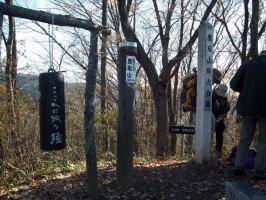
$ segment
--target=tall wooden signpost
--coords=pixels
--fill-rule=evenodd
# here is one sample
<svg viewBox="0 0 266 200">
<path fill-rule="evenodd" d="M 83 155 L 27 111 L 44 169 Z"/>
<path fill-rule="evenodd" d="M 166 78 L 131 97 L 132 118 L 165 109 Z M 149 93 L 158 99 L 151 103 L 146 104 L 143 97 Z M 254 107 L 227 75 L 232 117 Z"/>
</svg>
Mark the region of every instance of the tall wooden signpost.
<svg viewBox="0 0 266 200">
<path fill-rule="evenodd" d="M 118 126 L 117 151 L 117 180 L 120 185 L 130 184 L 132 179 L 133 161 L 133 137 L 136 132 L 135 109 L 135 92 L 136 70 L 136 63 L 137 43 L 133 42 L 121 42 L 119 52 L 119 62 L 118 79 L 119 87 Z"/>
<path fill-rule="evenodd" d="M 200 24 L 199 30 L 199 35 L 198 42 L 199 40 L 198 54 L 197 87 L 197 91 L 196 126 L 196 145 L 195 149 L 196 155 L 196 159 L 195 157 L 197 163 L 202 163 L 210 159 L 211 142 L 212 126 L 212 76 L 213 54 L 213 28 L 211 24 L 205 21 Z"/>
</svg>

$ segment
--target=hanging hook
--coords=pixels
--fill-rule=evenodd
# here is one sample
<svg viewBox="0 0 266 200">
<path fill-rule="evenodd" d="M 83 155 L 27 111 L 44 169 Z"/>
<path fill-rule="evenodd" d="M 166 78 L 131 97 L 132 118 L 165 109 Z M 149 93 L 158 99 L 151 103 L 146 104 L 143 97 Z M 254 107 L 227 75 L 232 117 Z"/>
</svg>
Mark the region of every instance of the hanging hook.
<svg viewBox="0 0 266 200">
<path fill-rule="evenodd" d="M 55 69 L 50 67 L 48 70 L 48 73 L 52 73 L 56 72 Z"/>
</svg>

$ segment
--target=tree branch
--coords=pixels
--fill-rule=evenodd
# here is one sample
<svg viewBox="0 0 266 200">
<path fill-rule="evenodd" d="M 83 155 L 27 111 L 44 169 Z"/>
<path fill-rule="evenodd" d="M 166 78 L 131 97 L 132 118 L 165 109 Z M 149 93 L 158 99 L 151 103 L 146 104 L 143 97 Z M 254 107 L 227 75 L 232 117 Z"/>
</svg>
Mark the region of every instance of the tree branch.
<svg viewBox="0 0 266 200">
<path fill-rule="evenodd" d="M 123 32 L 127 40 L 133 42 L 137 42 L 137 58 L 138 62 L 142 65 L 147 75 L 151 86 L 154 91 L 158 81 L 158 75 L 157 73 L 154 65 L 149 58 L 142 45 L 135 34 L 133 29 L 132 28 L 129 24 L 127 14 L 125 3 L 125 0 L 118 0 L 118 5 L 120 17 L 121 24 L 122 26 Z"/>
<path fill-rule="evenodd" d="M 249 7 L 248 9 L 249 0 L 244 0 L 245 17 L 244 26 L 242 37 L 242 54 L 240 54 L 242 62 L 246 59 L 247 43 L 248 30 L 249 14 L 249 9 L 248 11 Z"/>
<path fill-rule="evenodd" d="M 164 77 L 167 72 L 168 74 L 167 68 L 168 70 L 167 64 L 168 66 L 168 51 L 169 41 L 170 37 L 169 37 L 171 26 L 171 22 L 173 11 L 175 7 L 175 0 L 172 0 L 171 3 L 170 7 L 168 9 L 166 18 L 165 23 L 165 32 L 162 39 L 162 61 L 163 67 L 161 72 L 160 77 Z M 152 1 L 156 3 L 156 1 L 154 0 Z M 157 4 L 156 5 L 157 7 Z"/>
<path fill-rule="evenodd" d="M 132 2 L 132 0 L 127 0 L 127 15 L 129 15 L 130 10 Z"/>
<path fill-rule="evenodd" d="M 258 37 L 260 38 L 264 32 L 266 27 L 266 20 L 265 20 L 260 30 L 258 35 L 260 35 Z"/>
<path fill-rule="evenodd" d="M 187 43 L 178 53 L 175 57 L 170 60 L 168 66 L 167 66 L 169 73 L 164 77 L 163 78 L 163 82 L 167 82 L 171 77 L 170 76 L 170 72 L 175 65 L 180 64 L 181 60 L 188 54 L 192 47 L 198 37 L 198 27 L 197 29 Z M 205 11 L 205 12 L 201 20 L 201 21 L 205 21 L 208 17 L 217 1 L 218 0 L 212 0 L 212 1 L 209 5 Z M 172 76 L 174 75 L 173 73 Z"/>
<path fill-rule="evenodd" d="M 250 57 L 253 58 L 257 57 L 258 55 L 258 31 L 259 13 L 259 5 L 260 7 L 259 1 L 255 0 L 252 0 L 252 13 L 250 25 L 250 48 L 249 53 L 250 51 Z"/>
<path fill-rule="evenodd" d="M 51 35 L 38 23 L 36 21 L 36 25 L 42 29 L 46 35 L 48 35 L 61 49 L 75 62 L 83 69 L 86 70 L 87 68 L 81 63 L 72 55 L 68 52 L 68 50 L 64 48 L 62 44 L 60 43 Z"/>
<path fill-rule="evenodd" d="M 221 5 L 223 9 L 222 15 L 223 19 L 222 19 L 215 14 L 214 15 L 219 22 L 223 24 L 225 28 L 229 38 L 233 46 L 238 53 L 240 55 L 241 55 L 241 51 L 240 50 L 234 41 L 229 29 L 225 20 L 225 14 L 224 16 L 225 9 L 222 3 Z"/>
<path fill-rule="evenodd" d="M 155 0 L 153 0 L 154 7 L 156 15 L 157 22 L 158 24 L 159 32 L 161 40 L 161 43 L 164 48 L 165 43 L 164 38 L 163 28 L 159 12 L 157 4 L 157 1 Z"/>
</svg>

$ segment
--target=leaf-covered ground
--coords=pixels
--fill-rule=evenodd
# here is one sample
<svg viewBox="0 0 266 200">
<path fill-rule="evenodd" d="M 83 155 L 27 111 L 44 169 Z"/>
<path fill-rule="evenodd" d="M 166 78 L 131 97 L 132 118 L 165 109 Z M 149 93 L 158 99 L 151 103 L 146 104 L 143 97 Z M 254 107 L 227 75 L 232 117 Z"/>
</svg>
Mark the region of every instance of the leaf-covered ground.
<svg viewBox="0 0 266 200">
<path fill-rule="evenodd" d="M 110 199 L 140 200 L 146 199 L 155 200 L 169 199 L 188 200 L 213 200 L 224 199 L 224 181 L 245 181 L 249 182 L 254 186 L 266 193 L 266 181 L 256 182 L 252 179 L 253 172 L 248 172 L 247 176 L 238 177 L 234 177 L 230 172 L 231 167 L 227 166 L 224 161 L 212 161 L 203 165 L 198 165 L 191 161 L 176 161 L 172 161 L 145 163 L 146 164 L 139 163 L 135 164 L 134 173 L 134 185 L 121 187 L 116 185 L 115 178 L 116 174 L 114 166 L 106 167 L 98 169 L 98 200 Z M 66 200 L 71 199 L 86 199 L 86 176 L 85 172 L 73 172 L 69 173 L 59 174 L 51 180 L 35 180 L 31 185 L 24 185 L 10 189 L 0 187 L 0 199 L 18 199 L 22 200 L 39 199 L 62 199 Z"/>
</svg>

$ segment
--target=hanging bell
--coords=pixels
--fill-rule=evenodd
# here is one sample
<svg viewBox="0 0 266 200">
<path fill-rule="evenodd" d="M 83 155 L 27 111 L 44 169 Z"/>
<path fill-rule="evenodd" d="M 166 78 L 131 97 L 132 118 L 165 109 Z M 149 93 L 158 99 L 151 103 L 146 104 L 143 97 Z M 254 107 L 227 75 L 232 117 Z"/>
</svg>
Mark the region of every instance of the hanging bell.
<svg viewBox="0 0 266 200">
<path fill-rule="evenodd" d="M 40 145 L 42 150 L 47 151 L 64 149 L 66 147 L 65 126 L 65 110 L 64 87 L 64 77 L 62 72 L 57 72 L 49 70 L 48 73 L 41 73 L 39 76 L 39 83 L 40 97 L 39 101 L 40 123 Z"/>
</svg>

